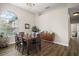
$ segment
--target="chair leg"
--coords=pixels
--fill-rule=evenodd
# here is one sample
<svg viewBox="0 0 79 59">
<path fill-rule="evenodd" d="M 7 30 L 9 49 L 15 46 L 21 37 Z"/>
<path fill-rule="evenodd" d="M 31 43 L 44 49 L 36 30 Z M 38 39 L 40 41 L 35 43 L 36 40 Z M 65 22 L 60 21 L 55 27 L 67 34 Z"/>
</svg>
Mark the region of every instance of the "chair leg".
<svg viewBox="0 0 79 59">
<path fill-rule="evenodd" d="M 30 52 L 29 54 L 31 46 L 28 44 L 27 47 L 27 55 L 30 55 Z"/>
<path fill-rule="evenodd" d="M 22 56 L 24 53 L 24 47 L 22 47 L 21 50 Z"/>
<path fill-rule="evenodd" d="M 27 51 L 27 55 L 30 55 L 29 50 L 28 48 Z"/>
<path fill-rule="evenodd" d="M 22 54 L 23 56 L 24 52 L 22 49 Z"/>
</svg>

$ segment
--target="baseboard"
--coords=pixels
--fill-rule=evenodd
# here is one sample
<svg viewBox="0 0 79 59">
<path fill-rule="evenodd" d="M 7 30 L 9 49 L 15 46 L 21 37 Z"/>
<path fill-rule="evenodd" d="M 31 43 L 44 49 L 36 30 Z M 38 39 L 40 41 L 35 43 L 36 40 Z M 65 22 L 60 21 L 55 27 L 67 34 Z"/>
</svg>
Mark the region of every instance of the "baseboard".
<svg viewBox="0 0 79 59">
<path fill-rule="evenodd" d="M 68 44 L 65 44 L 53 41 L 53 42 L 45 40 L 41 40 L 49 43 L 53 43 L 61 45 L 68 47 Z"/>
<path fill-rule="evenodd" d="M 53 43 L 65 46 L 67 46 L 68 48 L 68 44 L 65 44 L 57 42 L 54 41 Z"/>
</svg>

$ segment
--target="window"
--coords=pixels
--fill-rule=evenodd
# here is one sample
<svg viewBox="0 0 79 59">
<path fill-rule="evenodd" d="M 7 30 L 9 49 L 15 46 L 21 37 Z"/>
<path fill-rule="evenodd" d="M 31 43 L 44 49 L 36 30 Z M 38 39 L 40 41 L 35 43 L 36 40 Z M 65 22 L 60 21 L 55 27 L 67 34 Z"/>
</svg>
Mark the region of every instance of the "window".
<svg viewBox="0 0 79 59">
<path fill-rule="evenodd" d="M 5 21 L 9 21 L 7 22 L 13 21 L 17 19 L 17 17 L 15 13 L 9 10 L 5 11 L 4 11 L 0 14 L 0 18 L 5 18 Z"/>
<path fill-rule="evenodd" d="M 12 34 L 13 35 L 15 31 L 16 33 L 17 27 L 13 26 L 13 24 L 14 23 L 18 23 L 16 22 L 18 18 L 17 17 L 15 13 L 9 10 L 5 10 L 7 11 L 3 11 L 0 15 L 0 33 L 3 32 L 11 35 Z M 18 25 L 16 24 L 14 24 L 14 25 Z"/>
</svg>

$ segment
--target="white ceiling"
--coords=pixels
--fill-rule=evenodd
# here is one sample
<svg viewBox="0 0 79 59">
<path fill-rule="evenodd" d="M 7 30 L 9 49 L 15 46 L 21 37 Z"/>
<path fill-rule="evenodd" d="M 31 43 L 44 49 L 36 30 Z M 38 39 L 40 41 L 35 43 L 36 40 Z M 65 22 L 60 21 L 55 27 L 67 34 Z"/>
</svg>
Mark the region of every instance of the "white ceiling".
<svg viewBox="0 0 79 59">
<path fill-rule="evenodd" d="M 14 5 L 24 9 L 29 11 L 33 13 L 38 13 L 42 12 L 46 10 L 50 8 L 53 8 L 62 4 L 58 3 L 35 3 L 35 6 L 30 7 L 26 4 L 28 3 L 11 3 Z M 46 8 L 47 8 L 47 9 L 46 9 Z"/>
</svg>

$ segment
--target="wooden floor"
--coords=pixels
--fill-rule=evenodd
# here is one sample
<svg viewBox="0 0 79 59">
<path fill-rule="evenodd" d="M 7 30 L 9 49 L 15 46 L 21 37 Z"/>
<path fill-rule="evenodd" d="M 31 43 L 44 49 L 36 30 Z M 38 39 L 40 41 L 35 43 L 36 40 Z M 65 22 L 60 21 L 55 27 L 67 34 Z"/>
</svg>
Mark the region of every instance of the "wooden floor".
<svg viewBox="0 0 79 59">
<path fill-rule="evenodd" d="M 69 47 L 67 47 L 60 45 L 52 43 L 51 44 L 47 42 L 42 41 L 42 47 L 41 45 L 42 49 L 40 53 L 40 51 L 36 54 L 32 53 L 34 54 L 30 54 L 36 56 L 38 55 L 41 56 L 39 55 L 44 56 L 78 56 L 79 54 L 79 50 L 78 45 L 76 41 L 77 40 L 72 40 L 71 38 L 69 45 Z M 0 49 L 0 56 L 24 56 L 16 50 L 14 45 L 12 45 L 6 48 Z M 27 54 L 26 53 L 26 55 L 27 55 Z"/>
<path fill-rule="evenodd" d="M 75 39 L 71 39 L 69 44 L 68 53 L 69 56 L 79 56 L 79 44 Z"/>
</svg>

